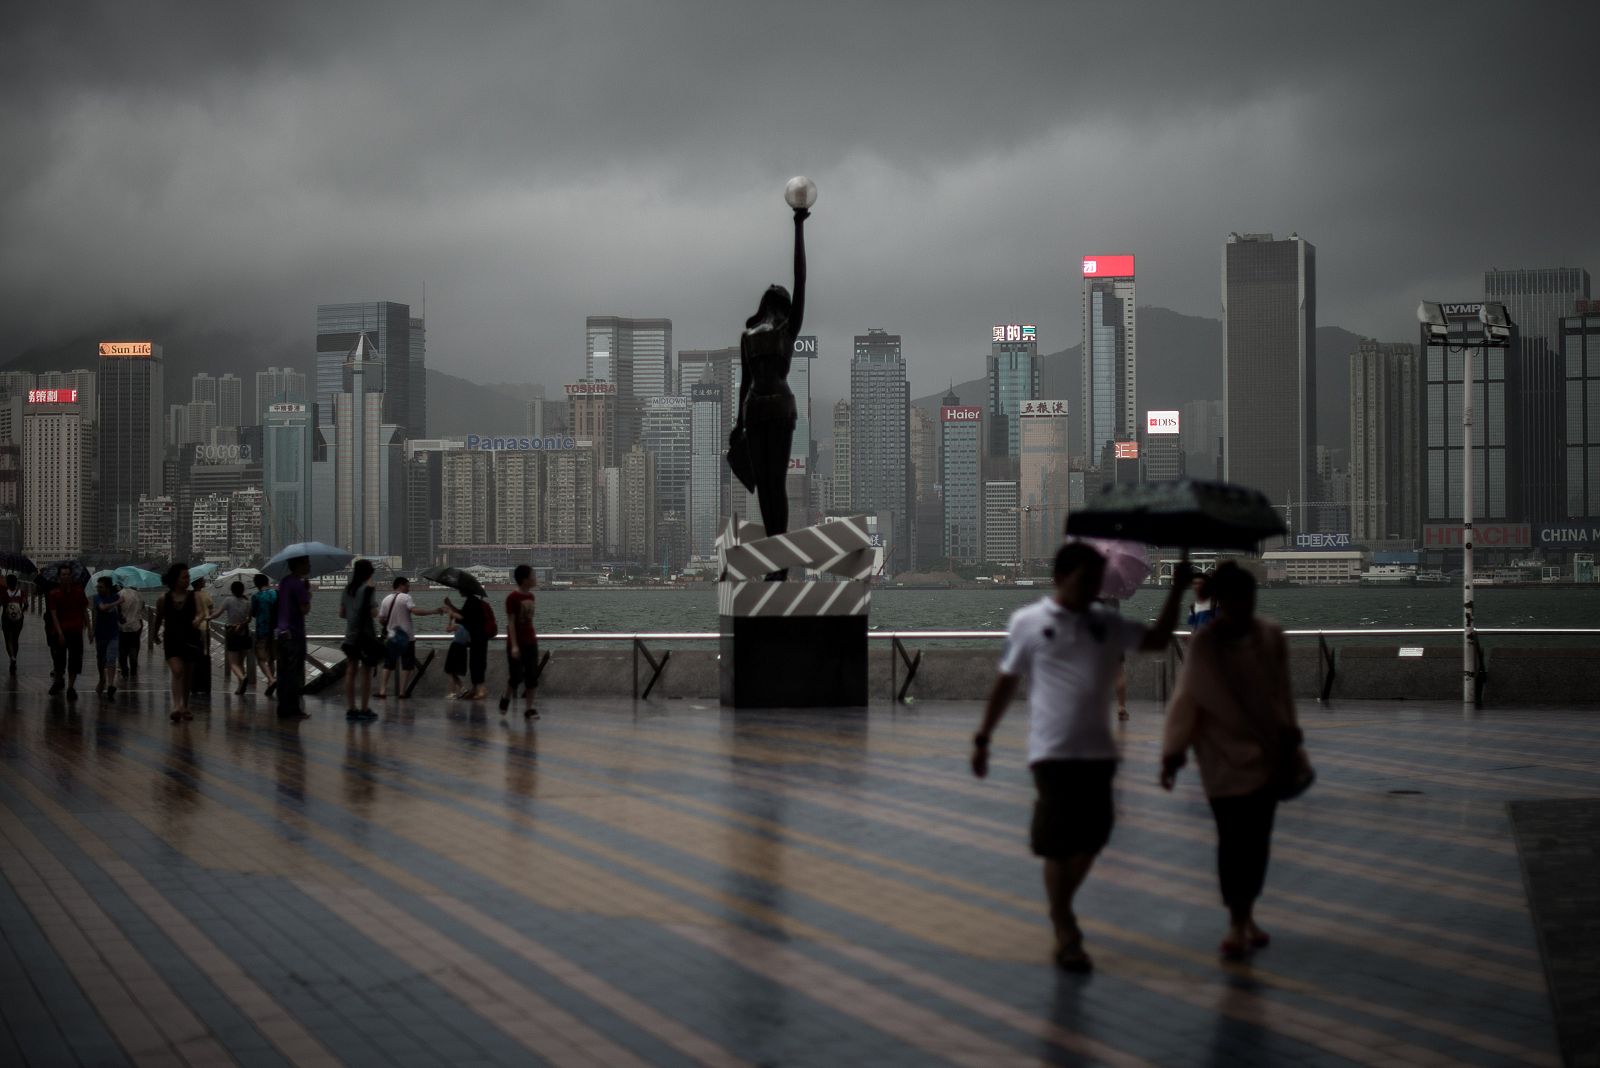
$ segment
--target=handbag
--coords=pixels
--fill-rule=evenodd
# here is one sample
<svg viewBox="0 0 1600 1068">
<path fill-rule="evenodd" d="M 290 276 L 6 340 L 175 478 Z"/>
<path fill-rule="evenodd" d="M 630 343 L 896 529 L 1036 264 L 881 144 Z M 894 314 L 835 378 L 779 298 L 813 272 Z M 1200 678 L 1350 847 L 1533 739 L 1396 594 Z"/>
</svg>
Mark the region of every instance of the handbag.
<svg viewBox="0 0 1600 1068">
<path fill-rule="evenodd" d="M 1304 735 L 1301 728 L 1284 724 L 1274 717 L 1265 720 L 1256 712 L 1259 702 L 1248 700 L 1237 686 L 1234 672 L 1223 670 L 1221 674 L 1226 685 L 1245 714 L 1245 722 L 1249 732 L 1262 749 L 1269 766 L 1267 789 L 1278 801 L 1290 801 L 1304 794 L 1316 781 L 1316 773 L 1304 749 Z M 1259 631 L 1252 634 L 1250 644 L 1255 647 Z M 1261 652 L 1252 648 L 1252 655 L 1261 660 Z"/>
<path fill-rule="evenodd" d="M 747 492 L 755 492 L 756 482 L 754 468 L 750 455 L 746 433 L 743 423 L 735 424 L 730 434 L 726 460 L 729 468 L 736 478 L 745 488 Z"/>
</svg>

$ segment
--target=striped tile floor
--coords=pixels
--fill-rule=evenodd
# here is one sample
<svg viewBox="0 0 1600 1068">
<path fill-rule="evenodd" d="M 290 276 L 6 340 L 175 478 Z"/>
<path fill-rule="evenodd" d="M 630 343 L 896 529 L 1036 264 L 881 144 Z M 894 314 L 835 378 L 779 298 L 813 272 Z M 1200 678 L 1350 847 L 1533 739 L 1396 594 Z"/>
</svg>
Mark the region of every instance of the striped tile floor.
<svg viewBox="0 0 1600 1068">
<path fill-rule="evenodd" d="M 1221 964 L 1210 816 L 1192 773 L 1171 796 L 1154 785 L 1158 707 L 1137 705 L 1125 732 L 1115 837 L 1079 898 L 1098 971 L 1085 979 L 1053 971 L 1037 862 L 1025 850 L 1031 791 L 1022 762 L 1022 709 L 1003 725 L 989 781 L 971 779 L 964 750 L 979 711 L 971 705 L 736 715 L 706 704 L 550 701 L 539 724 L 433 698 L 389 705 L 378 723 L 347 725 L 338 702 L 311 701 L 312 720 L 280 728 L 263 698 L 216 693 L 191 725 L 170 726 L 155 671 L 111 702 L 48 698 L 31 649 L 22 681 L 0 691 L 0 1064 L 761 1065 L 918 1064 L 1559 1065 L 1546 989 L 1504 804 L 1510 800 L 1600 794 L 1600 717 L 1565 711 L 1489 713 L 1467 721 L 1457 708 L 1374 705 L 1303 709 L 1320 784 L 1282 811 L 1261 919 L 1276 941 L 1251 964 Z"/>
</svg>

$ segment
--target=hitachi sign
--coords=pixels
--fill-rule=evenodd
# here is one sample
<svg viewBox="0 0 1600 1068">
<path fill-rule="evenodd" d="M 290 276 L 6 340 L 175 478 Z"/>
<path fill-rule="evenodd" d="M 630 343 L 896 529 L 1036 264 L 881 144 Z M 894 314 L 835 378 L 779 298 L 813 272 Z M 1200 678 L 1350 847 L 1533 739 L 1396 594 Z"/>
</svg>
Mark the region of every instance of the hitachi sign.
<svg viewBox="0 0 1600 1068">
<path fill-rule="evenodd" d="M 948 406 L 941 409 L 942 422 L 954 422 L 981 421 L 982 409 L 974 406 Z"/>
</svg>

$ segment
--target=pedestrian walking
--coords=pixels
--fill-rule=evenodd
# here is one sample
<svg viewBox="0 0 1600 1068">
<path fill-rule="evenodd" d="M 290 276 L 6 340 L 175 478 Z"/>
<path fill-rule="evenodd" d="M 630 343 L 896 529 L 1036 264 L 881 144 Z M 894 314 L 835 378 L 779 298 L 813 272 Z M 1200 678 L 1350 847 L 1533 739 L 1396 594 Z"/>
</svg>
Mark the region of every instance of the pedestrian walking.
<svg viewBox="0 0 1600 1068">
<path fill-rule="evenodd" d="M 277 714 L 280 719 L 302 720 L 310 717 L 302 708 L 305 671 L 306 639 L 305 619 L 311 608 L 310 557 L 300 556 L 288 561 L 289 573 L 278 583 L 277 596 L 278 613 L 275 637 L 278 655 L 276 678 L 277 694 Z"/>
<path fill-rule="evenodd" d="M 1218 949 L 1225 959 L 1238 960 L 1269 944 L 1269 936 L 1254 922 L 1253 907 L 1263 888 L 1270 854 L 1270 840 L 1277 804 L 1306 790 L 1314 779 L 1296 717 L 1285 637 L 1277 622 L 1255 617 L 1256 581 L 1247 570 L 1228 562 L 1214 570 L 1207 585 L 1217 611 L 1213 620 L 1190 639 L 1178 684 L 1167 709 L 1160 785 L 1170 791 L 1192 747 L 1217 828 L 1217 867 L 1222 898 L 1229 914 L 1229 928 Z"/>
<path fill-rule="evenodd" d="M 355 560 L 351 578 L 342 593 L 339 614 L 347 623 L 341 648 L 345 655 L 345 690 L 347 701 L 347 720 L 364 720 L 377 718 L 370 708 L 372 672 L 383 659 L 382 643 L 374 626 L 377 614 L 372 583 L 375 568 L 370 559 Z M 356 704 L 356 690 L 360 689 L 360 705 Z"/>
<path fill-rule="evenodd" d="M 67 577 L 52 589 L 47 602 L 48 617 L 58 639 L 58 676 L 49 693 L 59 693 L 65 685 L 67 701 L 77 700 L 75 681 L 82 670 L 85 632 L 89 625 L 88 612 L 88 600 L 83 587 L 71 577 Z"/>
<path fill-rule="evenodd" d="M 125 586 L 118 592 L 119 650 L 119 664 L 122 676 L 126 679 L 137 677 L 140 647 L 145 623 L 146 607 L 140 594 L 130 586 Z"/>
<path fill-rule="evenodd" d="M 277 612 L 277 591 L 272 588 L 266 575 L 258 573 L 254 579 L 255 590 L 250 597 L 251 615 L 253 626 L 254 650 L 257 666 L 267 683 L 263 693 L 265 697 L 272 697 L 276 684 L 275 665 L 276 659 L 275 636 Z"/>
<path fill-rule="evenodd" d="M 96 582 L 97 589 L 92 605 L 94 615 L 92 630 L 95 647 L 95 660 L 98 670 L 96 693 L 109 699 L 115 696 L 121 633 L 120 599 L 109 576 L 102 576 Z"/>
<path fill-rule="evenodd" d="M 1133 651 L 1160 652 L 1172 638 L 1187 578 L 1187 561 L 1180 565 L 1157 622 L 1152 626 L 1129 620 L 1097 601 L 1105 560 L 1091 545 L 1070 542 L 1055 555 L 1053 595 L 1012 614 L 1002 659 L 973 748 L 971 766 L 977 778 L 987 776 L 992 734 L 1025 677 L 1028 681 L 1029 722 L 1028 759 L 1037 791 L 1030 836 L 1032 851 L 1043 859 L 1045 884 L 1056 941 L 1055 962 L 1066 971 L 1088 972 L 1092 967 L 1073 908 L 1075 894 L 1110 835 L 1113 823 L 1112 783 L 1119 757 L 1112 731 L 1110 705 L 1122 654 Z"/>
<path fill-rule="evenodd" d="M 1187 621 L 1190 628 L 1196 630 L 1210 622 L 1216 613 L 1209 589 L 1208 575 L 1198 573 L 1193 580 L 1193 602 Z"/>
<path fill-rule="evenodd" d="M 516 587 L 506 598 L 507 632 L 507 688 L 499 703 L 501 714 L 507 712 L 518 688 L 523 690 L 525 719 L 537 719 L 539 715 L 535 708 L 535 695 L 538 671 L 538 648 L 535 621 L 536 580 L 531 566 L 523 563 L 515 568 L 513 577 Z"/>
<path fill-rule="evenodd" d="M 384 666 L 378 689 L 374 696 L 380 699 L 387 699 L 390 682 L 397 671 L 400 675 L 395 695 L 399 699 L 407 698 L 410 684 L 417 667 L 414 617 L 446 613 L 444 608 L 428 609 L 417 608 L 409 590 L 409 579 L 404 576 L 396 576 L 392 582 L 393 592 L 385 597 L 379 609 L 379 621 L 384 631 Z"/>
<path fill-rule="evenodd" d="M 190 674 L 198 656 L 201 632 L 206 624 L 200 612 L 198 595 L 190 588 L 188 566 L 182 563 L 173 563 L 164 575 L 165 591 L 158 600 L 155 620 L 152 629 L 152 643 L 162 646 L 171 677 L 172 709 L 170 719 L 174 722 L 193 719 L 189 710 Z"/>
<path fill-rule="evenodd" d="M 192 588 L 196 600 L 198 617 L 201 621 L 195 653 L 195 662 L 192 667 L 189 678 L 192 696 L 209 696 L 211 691 L 212 673 L 210 654 L 212 636 L 210 622 L 214 615 L 215 606 L 206 578 L 192 579 Z"/>
<path fill-rule="evenodd" d="M 446 597 L 441 608 L 447 617 L 452 636 L 445 660 L 444 671 L 449 681 L 447 699 L 455 699 L 469 696 L 464 684 L 469 670 L 470 633 L 463 620 L 463 613 Z"/>
<path fill-rule="evenodd" d="M 24 625 L 27 609 L 28 595 L 15 574 L 6 575 L 5 583 L 0 589 L 0 631 L 4 637 L 4 645 L 10 661 L 9 674 L 16 675 L 21 633 Z"/>
<path fill-rule="evenodd" d="M 225 654 L 228 672 L 237 680 L 236 696 L 242 696 L 247 690 L 249 681 L 246 658 L 253 648 L 253 637 L 251 631 L 252 613 L 251 602 L 245 595 L 245 587 L 243 581 L 235 580 L 229 588 L 229 593 L 208 619 L 223 619 Z"/>
<path fill-rule="evenodd" d="M 485 683 L 489 642 L 498 634 L 497 622 L 491 607 L 485 599 L 474 594 L 467 594 L 461 609 L 461 618 L 466 627 L 468 635 L 468 665 L 470 682 L 469 689 L 461 693 L 461 698 L 479 701 L 488 697 Z"/>
</svg>

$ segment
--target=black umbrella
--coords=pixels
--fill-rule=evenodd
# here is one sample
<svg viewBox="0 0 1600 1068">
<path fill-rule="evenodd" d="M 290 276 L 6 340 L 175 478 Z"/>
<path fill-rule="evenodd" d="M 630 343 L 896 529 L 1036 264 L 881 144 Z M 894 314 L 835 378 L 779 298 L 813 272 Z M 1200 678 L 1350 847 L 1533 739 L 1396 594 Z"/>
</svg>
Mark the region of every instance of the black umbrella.
<svg viewBox="0 0 1600 1068">
<path fill-rule="evenodd" d="M 459 568 L 452 567 L 434 567 L 422 571 L 420 577 L 444 586 L 455 589 L 467 596 L 486 597 L 486 592 L 480 581 L 472 574 Z"/>
<path fill-rule="evenodd" d="M 23 573 L 34 573 L 38 568 L 29 557 L 17 552 L 0 552 L 0 569 L 15 571 Z"/>
<path fill-rule="evenodd" d="M 1282 517 L 1261 492 L 1225 482 L 1182 481 L 1113 486 L 1086 506 L 1071 512 L 1066 525 L 1067 535 L 1137 541 L 1160 546 L 1254 551 L 1262 540 L 1287 533 Z"/>
<path fill-rule="evenodd" d="M 48 583 L 59 584 L 69 582 L 80 586 L 86 584 L 90 574 L 83 564 L 75 560 L 70 560 L 47 565 L 40 569 L 38 575 Z"/>
</svg>

